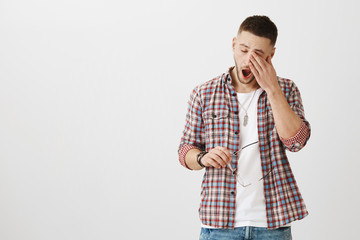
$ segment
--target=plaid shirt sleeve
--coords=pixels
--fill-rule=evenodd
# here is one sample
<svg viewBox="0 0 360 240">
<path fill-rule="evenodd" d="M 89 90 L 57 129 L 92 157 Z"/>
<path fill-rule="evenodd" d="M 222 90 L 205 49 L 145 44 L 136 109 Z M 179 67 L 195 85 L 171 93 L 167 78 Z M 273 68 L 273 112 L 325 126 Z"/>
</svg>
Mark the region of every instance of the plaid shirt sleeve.
<svg viewBox="0 0 360 240">
<path fill-rule="evenodd" d="M 300 150 L 305 146 L 307 142 L 310 137 L 310 126 L 309 122 L 305 119 L 305 115 L 301 97 L 300 93 L 297 87 L 294 82 L 291 81 L 285 82 L 290 85 L 289 88 L 291 89 L 290 92 L 291 93 L 285 92 L 285 94 L 288 102 L 291 108 L 301 119 L 303 121 L 299 129 L 296 134 L 292 137 L 288 139 L 285 139 L 281 137 L 280 138 L 285 148 L 292 152 L 296 152 Z"/>
<path fill-rule="evenodd" d="M 192 92 L 189 99 L 188 103 L 188 107 L 185 126 L 183 133 L 178 151 L 179 157 L 179 161 L 181 165 L 191 170 L 186 164 L 185 159 L 186 154 L 191 150 L 195 148 L 201 150 L 205 148 L 204 124 L 202 118 L 202 108 L 200 96 L 200 90 L 197 86 Z"/>
</svg>

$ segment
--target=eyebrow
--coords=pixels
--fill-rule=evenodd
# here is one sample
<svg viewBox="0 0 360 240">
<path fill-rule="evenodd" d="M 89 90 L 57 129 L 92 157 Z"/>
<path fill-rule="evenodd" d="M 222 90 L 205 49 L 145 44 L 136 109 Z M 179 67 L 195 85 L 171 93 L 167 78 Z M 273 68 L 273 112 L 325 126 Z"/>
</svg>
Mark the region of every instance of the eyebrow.
<svg viewBox="0 0 360 240">
<path fill-rule="evenodd" d="M 260 49 L 255 49 L 256 52 L 260 52 L 260 53 L 264 54 L 264 51 Z M 248 48 L 250 47 L 246 45 L 241 43 L 240 46 L 242 46 Z"/>
</svg>

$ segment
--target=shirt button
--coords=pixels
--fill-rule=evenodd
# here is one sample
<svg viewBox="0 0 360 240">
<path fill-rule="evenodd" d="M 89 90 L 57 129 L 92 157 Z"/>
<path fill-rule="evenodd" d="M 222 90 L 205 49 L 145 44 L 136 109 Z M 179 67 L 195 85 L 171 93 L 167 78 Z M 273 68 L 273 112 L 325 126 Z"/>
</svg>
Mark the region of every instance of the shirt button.
<svg viewBox="0 0 360 240">
<path fill-rule="evenodd" d="M 238 133 L 238 131 L 235 131 L 236 136 Z"/>
<path fill-rule="evenodd" d="M 237 115 L 238 113 L 238 111 L 233 112 Z"/>
<path fill-rule="evenodd" d="M 231 191 L 231 195 L 234 195 L 236 193 L 233 191 Z"/>
<path fill-rule="evenodd" d="M 232 173 L 232 175 L 235 175 L 236 173 L 235 169 Z"/>
<path fill-rule="evenodd" d="M 236 93 L 233 93 L 232 96 L 236 96 Z"/>
<path fill-rule="evenodd" d="M 234 151 L 233 154 L 236 155 L 237 155 L 237 151 Z"/>
</svg>

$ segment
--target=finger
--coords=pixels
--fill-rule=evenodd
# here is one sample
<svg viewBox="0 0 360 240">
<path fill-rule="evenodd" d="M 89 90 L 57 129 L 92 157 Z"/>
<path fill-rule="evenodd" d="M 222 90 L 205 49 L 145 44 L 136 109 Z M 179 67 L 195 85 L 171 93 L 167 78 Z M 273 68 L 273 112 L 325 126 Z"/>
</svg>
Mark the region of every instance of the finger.
<svg viewBox="0 0 360 240">
<path fill-rule="evenodd" d="M 217 162 L 210 158 L 205 158 L 205 156 L 202 160 L 203 164 L 208 167 L 211 166 L 216 168 L 220 168 L 221 167 Z"/>
<path fill-rule="evenodd" d="M 205 155 L 204 157 L 205 159 L 205 156 L 207 157 L 206 160 L 209 164 L 217 168 L 219 168 L 226 165 L 223 161 L 221 157 L 214 153 L 214 151 L 212 151 Z"/>
<path fill-rule="evenodd" d="M 259 75 L 260 77 L 258 70 L 257 70 L 252 62 L 250 62 L 249 65 L 251 71 L 254 75 L 256 79 L 259 79 Z"/>
<path fill-rule="evenodd" d="M 231 161 L 232 157 L 232 155 L 226 147 L 219 147 L 219 150 L 223 152 L 225 154 L 227 158 L 227 162 Z"/>
<path fill-rule="evenodd" d="M 220 165 L 224 167 L 225 166 L 226 166 L 229 161 L 229 159 L 225 153 L 220 150 L 218 150 L 214 152 L 215 156 L 214 158 Z"/>
<path fill-rule="evenodd" d="M 215 148 L 215 149 L 219 150 L 222 155 L 221 155 L 223 159 L 223 160 L 227 162 L 231 160 L 232 156 L 230 152 L 228 151 L 226 147 L 223 147 L 219 146 Z"/>
<path fill-rule="evenodd" d="M 257 72 L 261 72 L 262 71 L 261 67 L 255 59 L 256 58 L 251 57 L 250 59 L 249 66 L 252 65 L 253 67 L 254 68 L 255 68 Z"/>
<path fill-rule="evenodd" d="M 255 63 L 253 64 L 257 63 L 260 67 L 261 69 L 265 69 L 266 67 L 266 62 L 263 58 L 259 56 L 255 53 L 252 53 L 250 59 L 256 60 L 254 61 Z"/>
<path fill-rule="evenodd" d="M 230 160 L 228 156 L 229 155 L 225 155 L 227 154 L 222 151 L 220 150 L 217 152 L 215 153 L 221 158 L 222 164 L 220 164 L 224 167 L 225 167 L 226 163 L 227 165 Z"/>
</svg>

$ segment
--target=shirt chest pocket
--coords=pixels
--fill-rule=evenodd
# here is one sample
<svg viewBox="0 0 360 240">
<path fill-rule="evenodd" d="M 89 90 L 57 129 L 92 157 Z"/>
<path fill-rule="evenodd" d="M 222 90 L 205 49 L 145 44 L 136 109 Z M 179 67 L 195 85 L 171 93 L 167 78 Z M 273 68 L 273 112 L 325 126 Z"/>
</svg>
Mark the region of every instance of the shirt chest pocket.
<svg viewBox="0 0 360 240">
<path fill-rule="evenodd" d="M 207 140 L 218 142 L 220 141 L 222 142 L 227 135 L 229 131 L 230 127 L 230 111 L 226 109 L 220 109 L 222 110 L 214 109 L 209 109 L 203 113 L 203 117 L 205 126 L 205 133 Z"/>
</svg>

